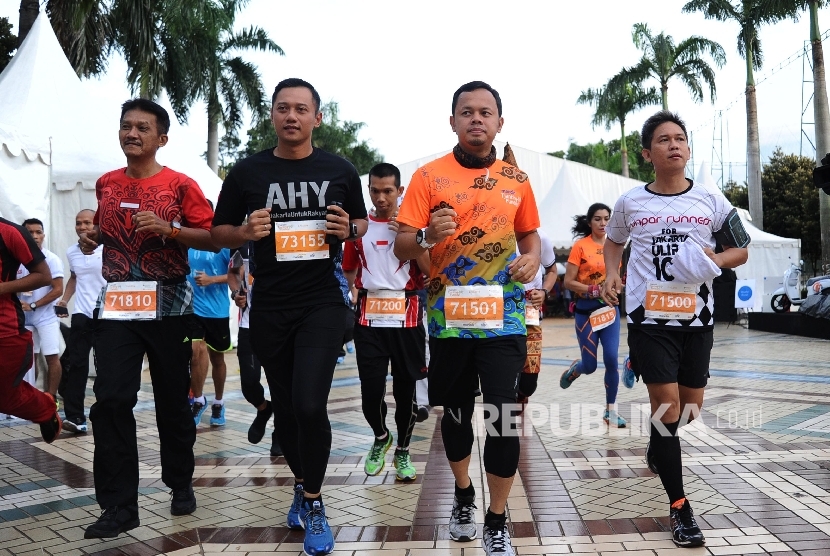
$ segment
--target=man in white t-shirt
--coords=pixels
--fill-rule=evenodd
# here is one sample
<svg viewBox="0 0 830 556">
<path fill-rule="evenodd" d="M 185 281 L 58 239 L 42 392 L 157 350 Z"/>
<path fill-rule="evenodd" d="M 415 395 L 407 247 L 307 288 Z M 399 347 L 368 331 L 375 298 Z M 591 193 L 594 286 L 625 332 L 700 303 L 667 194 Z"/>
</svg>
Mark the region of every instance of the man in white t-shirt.
<svg viewBox="0 0 830 556">
<path fill-rule="evenodd" d="M 662 110 L 646 120 L 642 131 L 643 157 L 654 165 L 655 181 L 624 193 L 617 201 L 606 229 L 607 239 L 604 249 L 606 279 L 602 296 L 610 305 L 618 305 L 622 286 L 619 270 L 625 243 L 631 239 L 631 255 L 627 267 L 626 296 L 628 339 L 632 367 L 647 386 L 651 405 L 651 433 L 645 459 L 652 472 L 659 474 L 670 503 L 670 527 L 675 544 L 684 547 L 700 546 L 706 543 L 684 492 L 681 449 L 678 428 L 699 415 L 709 374 L 709 360 L 713 342 L 714 314 L 712 280 L 724 268 L 733 268 L 746 263 L 749 239 L 733 207 L 720 191 L 708 189 L 685 178 L 685 167 L 691 155 L 685 125 L 678 115 Z M 723 252 L 715 253 L 716 241 L 724 247 Z"/>
<path fill-rule="evenodd" d="M 45 236 L 43 223 L 37 218 L 24 220 L 23 225 L 29 232 L 44 255 L 52 275 L 51 284 L 32 291 L 18 294 L 26 319 L 26 328 L 33 332 L 35 353 L 43 353 L 47 363 L 47 376 L 44 382 L 48 391 L 56 391 L 61 379 L 61 367 L 59 359 L 60 341 L 60 332 L 59 323 L 54 309 L 55 301 L 63 294 L 63 264 L 59 257 L 42 246 Z M 17 274 L 18 279 L 28 275 L 28 270 L 21 264 Z"/>
<path fill-rule="evenodd" d="M 69 353 L 69 365 L 67 375 L 62 382 L 60 393 L 63 398 L 65 415 L 64 429 L 76 433 L 87 433 L 87 425 L 84 410 L 84 401 L 89 373 L 89 354 L 92 347 L 92 317 L 97 299 L 106 282 L 102 275 L 102 259 L 103 245 L 99 245 L 90 255 L 84 255 L 76 242 L 67 249 L 66 256 L 69 263 L 70 275 L 62 298 L 56 302 L 56 307 L 65 307 L 74 294 L 75 300 L 67 349 Z M 75 222 L 75 231 L 78 235 L 92 231 L 94 211 L 90 209 L 84 209 L 77 214 Z"/>
</svg>

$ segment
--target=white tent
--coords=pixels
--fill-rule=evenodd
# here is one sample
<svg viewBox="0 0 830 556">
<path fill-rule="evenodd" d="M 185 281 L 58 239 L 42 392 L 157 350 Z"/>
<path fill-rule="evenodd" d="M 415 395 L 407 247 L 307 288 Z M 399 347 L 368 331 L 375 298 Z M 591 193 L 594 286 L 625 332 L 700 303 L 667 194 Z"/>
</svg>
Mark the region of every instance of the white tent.
<svg viewBox="0 0 830 556">
<path fill-rule="evenodd" d="M 552 239 L 556 249 L 569 248 L 573 243 L 570 229 L 573 225 L 573 217 L 578 214 L 585 214 L 592 203 L 601 202 L 612 207 L 622 193 L 634 187 L 641 186 L 641 182 L 585 165 L 511 145 L 519 168 L 528 174 L 540 213 L 541 227 Z M 408 185 L 411 177 L 419 167 L 450 152 L 448 150 L 398 165 L 404 186 Z M 364 174 L 361 178 L 364 185 L 364 198 L 367 206 L 372 206 L 368 193 L 368 176 Z M 495 145 L 500 156 L 503 151 L 504 143 L 496 140 Z"/>
<path fill-rule="evenodd" d="M 756 279 L 756 292 L 754 311 L 766 310 L 769 305 L 769 297 L 765 290 L 778 285 L 791 262 L 798 262 L 800 258 L 800 239 L 786 238 L 762 231 L 752 224 L 749 212 L 744 209 L 737 209 L 748 234 L 751 238 L 751 242 L 748 248 L 749 256 L 747 263 L 735 269 L 736 274 L 739 279 Z M 704 162 L 701 166 L 697 178 L 696 183 L 717 191 L 717 186 L 711 174 L 708 164 Z M 765 282 L 772 285 L 765 287 Z"/>
<path fill-rule="evenodd" d="M 118 144 L 117 135 L 121 99 L 114 101 L 113 106 L 101 107 L 85 96 L 80 81 L 63 53 L 45 12 L 41 12 L 18 52 L 0 76 L 0 216 L 16 222 L 33 217 L 41 219 L 46 225 L 46 246 L 63 258 L 67 246 L 75 241 L 74 218 L 79 209 L 97 207 L 94 189 L 97 178 L 108 171 L 124 167 L 126 162 Z M 187 174 L 199 183 L 206 195 L 215 201 L 222 182 L 200 159 L 178 154 L 175 135 L 171 133 L 170 143 L 159 153 L 159 161 Z"/>
</svg>

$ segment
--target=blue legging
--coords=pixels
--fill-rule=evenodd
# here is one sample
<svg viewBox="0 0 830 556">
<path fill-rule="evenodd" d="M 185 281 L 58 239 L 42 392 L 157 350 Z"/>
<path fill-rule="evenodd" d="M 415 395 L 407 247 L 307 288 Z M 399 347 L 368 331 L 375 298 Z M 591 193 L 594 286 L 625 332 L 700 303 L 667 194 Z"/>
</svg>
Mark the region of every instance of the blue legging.
<svg viewBox="0 0 830 556">
<path fill-rule="evenodd" d="M 598 344 L 602 344 L 605 372 L 606 404 L 612 404 L 616 402 L 619 382 L 618 363 L 618 355 L 620 328 L 620 320 L 619 307 L 614 323 L 598 332 L 594 332 L 590 325 L 588 314 L 580 314 L 584 311 L 590 312 L 605 306 L 598 301 L 594 300 L 579 299 L 576 304 L 575 327 L 581 354 L 581 362 L 576 365 L 576 372 L 587 375 L 594 373 L 597 368 L 597 358 Z"/>
</svg>

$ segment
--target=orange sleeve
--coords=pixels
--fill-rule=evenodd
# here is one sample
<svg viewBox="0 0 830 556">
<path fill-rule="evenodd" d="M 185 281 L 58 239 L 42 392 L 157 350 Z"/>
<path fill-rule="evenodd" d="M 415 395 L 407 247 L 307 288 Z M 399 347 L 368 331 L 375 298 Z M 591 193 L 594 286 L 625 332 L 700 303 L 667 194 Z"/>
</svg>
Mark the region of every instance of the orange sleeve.
<svg viewBox="0 0 830 556">
<path fill-rule="evenodd" d="M 568 258 L 567 262 L 575 265 L 579 268 L 582 258 L 582 252 L 581 239 L 573 245 Z"/>
<path fill-rule="evenodd" d="M 525 188 L 521 203 L 518 208 L 515 216 L 514 225 L 514 230 L 520 233 L 533 231 L 540 227 L 540 220 L 534 194 L 528 180 L 523 184 Z"/>
<path fill-rule="evenodd" d="M 407 188 L 406 188 L 403 200 L 398 212 L 397 219 L 399 223 L 419 229 L 428 226 L 430 217 L 430 194 L 425 171 L 420 167 L 413 175 Z"/>
</svg>

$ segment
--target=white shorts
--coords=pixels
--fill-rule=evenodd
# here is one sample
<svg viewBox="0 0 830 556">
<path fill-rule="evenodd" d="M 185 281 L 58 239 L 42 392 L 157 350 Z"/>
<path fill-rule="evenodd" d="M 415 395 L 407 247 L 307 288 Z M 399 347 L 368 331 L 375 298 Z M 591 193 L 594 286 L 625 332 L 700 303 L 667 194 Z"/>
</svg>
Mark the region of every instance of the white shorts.
<svg viewBox="0 0 830 556">
<path fill-rule="evenodd" d="M 25 326 L 28 330 L 32 331 L 33 336 L 34 350 L 35 353 L 41 353 L 45 356 L 59 354 L 60 348 L 60 333 L 59 322 L 56 320 L 43 323 L 33 326 Z"/>
</svg>

